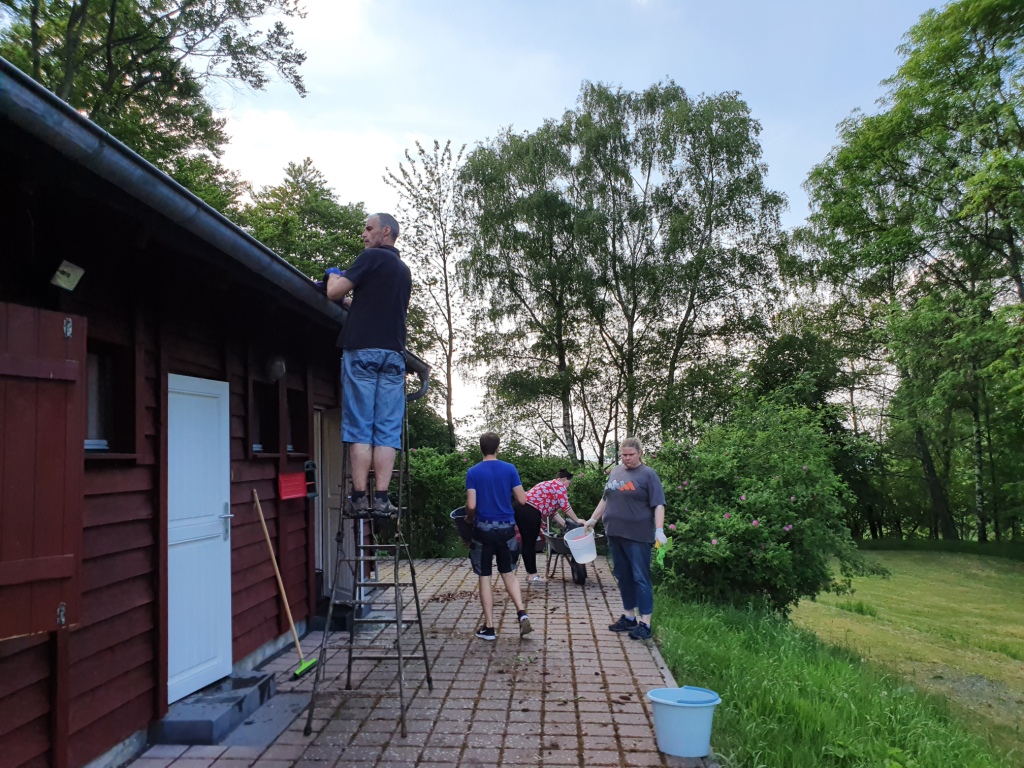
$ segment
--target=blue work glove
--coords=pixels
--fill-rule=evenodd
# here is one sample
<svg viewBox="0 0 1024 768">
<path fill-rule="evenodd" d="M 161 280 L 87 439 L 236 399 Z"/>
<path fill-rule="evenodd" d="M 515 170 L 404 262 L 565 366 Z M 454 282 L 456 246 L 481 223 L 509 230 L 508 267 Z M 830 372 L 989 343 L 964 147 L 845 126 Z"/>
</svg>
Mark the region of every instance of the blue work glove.
<svg viewBox="0 0 1024 768">
<path fill-rule="evenodd" d="M 325 285 L 330 275 L 334 274 L 340 277 L 344 277 L 345 271 L 335 267 L 330 267 L 325 272 L 324 281 Z"/>
</svg>

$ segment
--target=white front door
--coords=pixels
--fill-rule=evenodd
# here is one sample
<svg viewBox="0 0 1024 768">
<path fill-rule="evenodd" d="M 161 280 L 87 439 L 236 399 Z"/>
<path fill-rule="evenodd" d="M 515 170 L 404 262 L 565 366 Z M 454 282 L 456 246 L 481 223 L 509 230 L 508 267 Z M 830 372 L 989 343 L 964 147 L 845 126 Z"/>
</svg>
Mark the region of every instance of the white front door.
<svg viewBox="0 0 1024 768">
<path fill-rule="evenodd" d="M 230 674 L 232 667 L 231 616 L 230 455 L 229 388 L 227 383 L 176 375 L 168 376 L 168 704 Z"/>
</svg>

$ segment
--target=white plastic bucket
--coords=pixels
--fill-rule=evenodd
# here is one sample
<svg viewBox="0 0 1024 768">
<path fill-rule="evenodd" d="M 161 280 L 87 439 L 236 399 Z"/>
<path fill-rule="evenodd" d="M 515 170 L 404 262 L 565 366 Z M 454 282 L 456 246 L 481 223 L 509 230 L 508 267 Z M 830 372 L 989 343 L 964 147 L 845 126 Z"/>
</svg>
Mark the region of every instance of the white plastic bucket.
<svg viewBox="0 0 1024 768">
<path fill-rule="evenodd" d="M 563 539 L 568 546 L 575 561 L 580 564 L 585 564 L 593 561 L 597 558 L 596 541 L 593 532 L 582 527 L 571 530 L 565 532 Z"/>
<path fill-rule="evenodd" d="M 706 757 L 710 752 L 710 741 L 714 709 L 722 701 L 718 694 L 708 689 L 690 686 L 679 688 L 663 688 L 650 690 L 646 696 L 652 703 L 656 737 L 658 749 L 668 755 L 693 758 Z"/>
</svg>

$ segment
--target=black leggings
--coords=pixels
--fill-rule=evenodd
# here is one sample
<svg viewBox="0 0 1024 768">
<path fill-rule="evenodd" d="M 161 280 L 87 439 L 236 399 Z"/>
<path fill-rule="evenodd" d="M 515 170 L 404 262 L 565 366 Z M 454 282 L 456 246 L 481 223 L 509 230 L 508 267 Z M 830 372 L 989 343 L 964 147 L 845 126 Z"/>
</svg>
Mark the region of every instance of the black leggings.
<svg viewBox="0 0 1024 768">
<path fill-rule="evenodd" d="M 540 534 L 542 517 L 540 511 L 531 505 L 527 504 L 515 508 L 515 520 L 519 530 L 522 541 L 522 555 L 527 574 L 532 575 L 537 574 L 536 553 L 536 544 Z"/>
</svg>

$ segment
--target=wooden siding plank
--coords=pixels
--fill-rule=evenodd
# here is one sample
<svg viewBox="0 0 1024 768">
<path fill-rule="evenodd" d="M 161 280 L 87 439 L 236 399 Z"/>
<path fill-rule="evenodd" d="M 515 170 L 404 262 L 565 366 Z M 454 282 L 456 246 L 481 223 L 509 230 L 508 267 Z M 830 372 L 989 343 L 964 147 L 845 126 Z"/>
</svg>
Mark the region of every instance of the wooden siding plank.
<svg viewBox="0 0 1024 768">
<path fill-rule="evenodd" d="M 23 768 L 41 765 L 49 768 L 50 730 L 48 715 L 42 715 L 15 728 L 11 723 L 0 724 L 0 735 L 3 739 L 4 747 L 4 766 Z"/>
<path fill-rule="evenodd" d="M 152 493 L 144 491 L 138 492 L 130 492 L 86 497 L 84 501 L 83 524 L 85 528 L 131 522 L 142 520 L 152 520 L 155 514 Z"/>
<path fill-rule="evenodd" d="M 143 605 L 151 604 L 154 598 L 151 579 L 134 579 L 84 594 L 82 598 L 82 622 L 88 624 L 99 622 Z"/>
<path fill-rule="evenodd" d="M 105 558 L 87 561 L 83 564 L 81 585 L 83 593 L 137 577 L 151 575 L 154 569 L 152 548 L 148 547 L 115 553 Z"/>
<path fill-rule="evenodd" d="M 84 479 L 84 496 L 105 495 L 128 492 L 151 491 L 154 485 L 153 472 L 149 467 L 113 467 L 101 466 L 91 466 Z"/>
<path fill-rule="evenodd" d="M 147 519 L 114 525 L 91 527 L 85 530 L 83 534 L 83 559 L 87 560 L 143 547 L 150 547 L 154 544 L 152 525 Z"/>
<path fill-rule="evenodd" d="M 53 381 L 78 381 L 81 375 L 79 362 L 74 360 L 54 359 L 44 359 L 34 356 L 24 356 L 5 353 L 0 353 L 0 376 L 6 376 L 17 378 L 39 379 Z"/>
<path fill-rule="evenodd" d="M 138 636 L 92 656 L 76 664 L 71 667 L 71 696 L 77 700 L 91 690 L 116 680 L 127 669 L 133 669 L 145 664 L 149 668 L 154 655 L 150 633 Z"/>
<path fill-rule="evenodd" d="M 0 659 L 0 700 L 16 697 L 19 692 L 34 685 L 46 686 L 51 667 L 47 650 L 48 638 L 44 633 L 32 637 L 41 641 L 34 647 L 24 648 L 19 652 Z M 0 734 L 4 728 L 0 723 Z"/>
<path fill-rule="evenodd" d="M 73 700 L 70 721 L 71 734 L 76 734 L 92 725 L 93 723 L 121 707 L 127 702 L 152 690 L 152 677 L 149 663 L 130 669 L 124 669 L 115 681 L 91 690 Z"/>
<path fill-rule="evenodd" d="M 52 580 L 59 580 L 71 578 L 75 571 L 75 555 L 54 555 L 15 561 L 0 562 L 0 586 L 8 586 Z"/>
<path fill-rule="evenodd" d="M 20 690 L 17 695 L 0 700 L 0 736 L 18 729 L 38 718 L 48 718 L 51 707 L 51 698 L 49 677 L 46 681 Z"/>
<path fill-rule="evenodd" d="M 246 589 L 240 590 L 232 594 L 232 609 L 234 614 L 244 613 L 263 603 L 276 603 L 278 591 L 276 579 L 272 578 L 270 580 L 262 581 Z M 274 605 L 273 609 L 276 614 L 278 606 Z"/>
<path fill-rule="evenodd" d="M 153 605 L 145 604 L 107 619 L 73 631 L 69 657 L 70 662 L 74 664 L 140 635 L 149 633 L 154 629 L 153 616 Z"/>
<path fill-rule="evenodd" d="M 241 613 L 234 613 L 233 632 L 233 637 L 238 637 L 259 627 L 265 623 L 267 625 L 262 627 L 268 638 L 272 639 L 280 634 L 276 630 L 276 618 L 278 611 L 277 601 L 267 601 L 257 604 L 251 608 Z"/>
<path fill-rule="evenodd" d="M 82 731 L 72 734 L 70 748 L 71 765 L 84 765 L 94 760 L 116 744 L 129 737 L 134 733 L 147 727 L 150 720 L 154 718 L 151 703 L 153 696 L 151 690 L 142 693 L 93 723 Z"/>
</svg>

